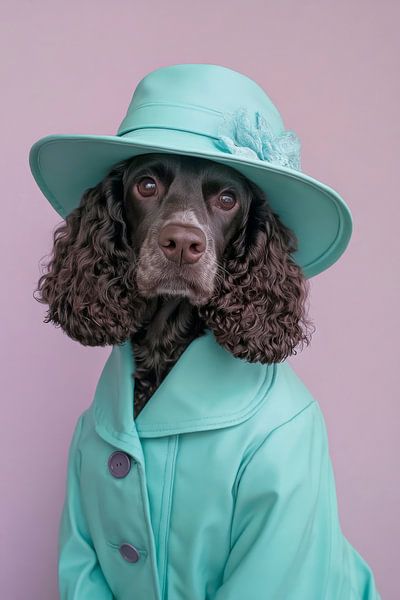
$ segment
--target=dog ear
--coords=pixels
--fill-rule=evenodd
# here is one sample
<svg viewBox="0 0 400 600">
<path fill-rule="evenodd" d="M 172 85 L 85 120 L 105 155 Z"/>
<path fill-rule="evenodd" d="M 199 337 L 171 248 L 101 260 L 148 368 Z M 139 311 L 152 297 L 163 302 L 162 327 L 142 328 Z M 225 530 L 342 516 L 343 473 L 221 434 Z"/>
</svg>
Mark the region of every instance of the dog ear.
<svg viewBox="0 0 400 600">
<path fill-rule="evenodd" d="M 47 267 L 47 272 L 40 277 L 36 291 L 40 293 L 38 301 L 50 305 L 44 322 L 52 322 L 63 329 L 68 336 L 84 345 L 101 346 L 122 343 L 135 329 L 135 323 L 140 321 L 145 308 L 144 301 L 137 297 L 134 272 L 135 262 L 132 248 L 129 244 L 123 204 L 123 184 L 122 177 L 127 165 L 125 161 L 115 166 L 99 184 L 86 190 L 81 199 L 79 206 L 70 213 L 62 224 L 54 230 L 52 255 Z"/>
<path fill-rule="evenodd" d="M 306 317 L 306 302 L 309 290 L 309 285 L 299 265 L 295 263 L 290 254 L 297 249 L 297 239 L 293 231 L 281 222 L 279 216 L 272 212 L 262 191 L 256 185 L 250 185 L 252 198 L 248 215 L 223 259 L 221 272 L 217 278 L 216 291 L 210 302 L 199 310 L 208 327 L 213 331 L 218 342 L 234 355 L 250 362 L 272 363 L 284 361 L 290 354 L 297 354 L 296 347 L 299 343 L 308 345 L 315 326 Z"/>
</svg>

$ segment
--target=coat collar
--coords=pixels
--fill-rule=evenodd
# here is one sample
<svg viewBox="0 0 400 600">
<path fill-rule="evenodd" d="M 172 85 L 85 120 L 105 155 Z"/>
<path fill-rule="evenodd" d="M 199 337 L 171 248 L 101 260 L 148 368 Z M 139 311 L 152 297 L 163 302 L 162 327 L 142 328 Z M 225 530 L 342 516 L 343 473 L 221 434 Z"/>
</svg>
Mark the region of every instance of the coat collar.
<svg viewBox="0 0 400 600">
<path fill-rule="evenodd" d="M 96 429 L 100 435 L 112 443 L 128 445 L 132 450 L 132 442 L 137 449 L 140 444 L 138 437 L 157 437 L 233 426 L 251 417 L 260 407 L 271 384 L 275 370 L 274 366 L 248 362 L 235 357 L 217 342 L 211 330 L 206 329 L 205 333 L 191 341 L 138 416 L 134 420 L 133 403 L 135 362 L 130 340 L 113 347 L 104 367 L 97 385 L 92 405 Z"/>
</svg>

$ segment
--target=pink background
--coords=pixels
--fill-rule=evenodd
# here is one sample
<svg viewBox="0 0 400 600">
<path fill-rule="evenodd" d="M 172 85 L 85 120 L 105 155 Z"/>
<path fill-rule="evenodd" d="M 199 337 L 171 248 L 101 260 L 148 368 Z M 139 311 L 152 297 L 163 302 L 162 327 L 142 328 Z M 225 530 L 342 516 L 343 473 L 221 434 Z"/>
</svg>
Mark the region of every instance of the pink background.
<svg viewBox="0 0 400 600">
<path fill-rule="evenodd" d="M 327 424 L 342 526 L 345 535 L 373 569 L 383 599 L 398 599 L 399 513 L 399 408 L 398 395 L 399 351 L 399 218 L 397 178 L 399 171 L 399 4 L 389 1 L 299 1 L 160 2 L 50 1 L 3 0 L 1 8 L 1 90 L 2 302 L 1 525 L 1 597 L 16 600 L 54 600 L 57 595 L 57 530 L 64 494 L 67 452 L 76 418 L 91 402 L 96 384 L 110 348 L 86 348 L 69 339 L 61 330 L 43 322 L 46 308 L 32 297 L 40 272 L 40 263 L 51 250 L 52 231 L 61 220 L 37 188 L 28 168 L 28 149 L 38 138 L 51 133 L 115 134 L 137 83 L 149 71 L 167 64 L 201 62 L 225 65 L 253 77 L 269 93 L 279 109 L 287 127 L 295 129 L 302 141 L 302 170 L 337 189 L 349 204 L 354 218 L 354 232 L 349 247 L 338 263 L 312 280 L 310 313 L 317 327 L 310 347 L 289 360 L 321 405 Z"/>
</svg>

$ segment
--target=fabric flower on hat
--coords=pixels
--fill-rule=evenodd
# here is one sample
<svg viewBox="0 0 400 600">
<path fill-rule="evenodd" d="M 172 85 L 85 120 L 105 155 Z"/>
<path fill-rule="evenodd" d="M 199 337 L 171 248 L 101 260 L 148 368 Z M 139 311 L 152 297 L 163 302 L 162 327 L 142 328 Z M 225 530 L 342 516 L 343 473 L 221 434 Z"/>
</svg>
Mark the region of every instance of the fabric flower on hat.
<svg viewBox="0 0 400 600">
<path fill-rule="evenodd" d="M 224 113 L 218 132 L 218 138 L 217 143 L 223 150 L 245 158 L 266 160 L 273 165 L 288 167 L 300 171 L 300 141 L 295 132 L 287 130 L 275 136 L 270 126 L 263 115 L 257 110 L 255 114 L 255 122 L 253 122 L 247 108 L 242 107 L 232 112 Z"/>
</svg>

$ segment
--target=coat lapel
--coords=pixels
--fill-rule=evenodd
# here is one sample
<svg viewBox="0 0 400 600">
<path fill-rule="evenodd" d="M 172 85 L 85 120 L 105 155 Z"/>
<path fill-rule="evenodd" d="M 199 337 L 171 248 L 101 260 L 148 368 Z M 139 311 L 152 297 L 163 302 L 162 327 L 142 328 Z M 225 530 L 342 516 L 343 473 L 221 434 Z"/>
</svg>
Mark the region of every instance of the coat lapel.
<svg viewBox="0 0 400 600">
<path fill-rule="evenodd" d="M 227 427 L 235 425 L 250 418 L 260 407 L 273 380 L 274 366 L 248 362 L 235 357 L 218 344 L 212 331 L 207 329 L 205 333 L 190 343 L 135 420 L 133 413 L 133 403 L 135 362 L 130 340 L 114 346 L 100 376 L 92 406 L 97 432 L 107 440 L 135 446 L 140 454 L 140 437 L 155 437 Z"/>
</svg>

